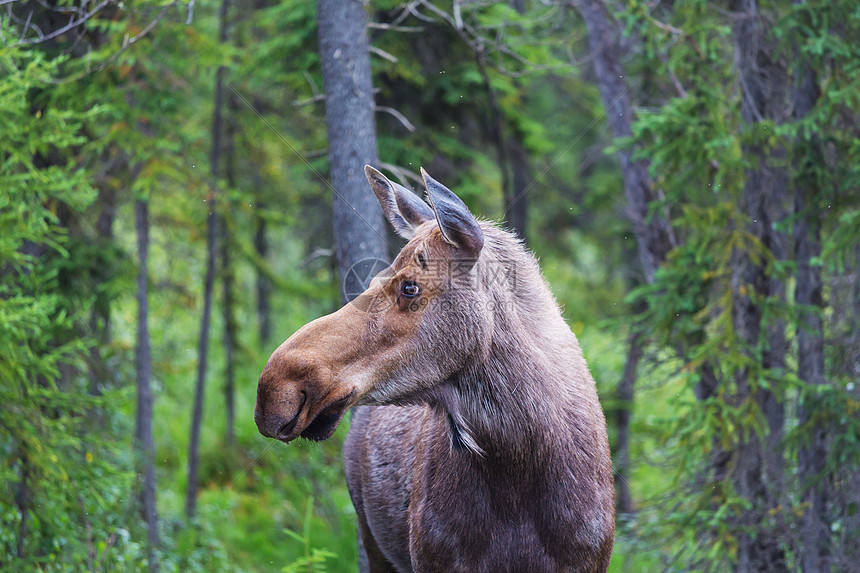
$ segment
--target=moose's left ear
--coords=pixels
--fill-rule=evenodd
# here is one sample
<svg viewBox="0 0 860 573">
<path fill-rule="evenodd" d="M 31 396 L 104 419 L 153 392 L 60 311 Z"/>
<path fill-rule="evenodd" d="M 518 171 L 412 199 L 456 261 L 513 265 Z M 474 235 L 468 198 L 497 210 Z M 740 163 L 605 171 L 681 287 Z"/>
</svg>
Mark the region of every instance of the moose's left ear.
<svg viewBox="0 0 860 573">
<path fill-rule="evenodd" d="M 484 242 L 483 233 L 477 221 L 460 198 L 455 195 L 451 190 L 429 176 L 425 170 L 421 168 L 421 174 L 425 183 L 427 193 L 441 231 L 446 242 L 459 249 L 470 258 L 477 259 L 482 249 Z"/>
<path fill-rule="evenodd" d="M 414 236 L 415 229 L 423 223 L 433 219 L 433 213 L 429 206 L 416 195 L 402 186 L 391 181 L 380 172 L 369 165 L 365 165 L 365 173 L 371 187 L 378 199 L 386 217 L 399 235 L 408 240 Z"/>
</svg>

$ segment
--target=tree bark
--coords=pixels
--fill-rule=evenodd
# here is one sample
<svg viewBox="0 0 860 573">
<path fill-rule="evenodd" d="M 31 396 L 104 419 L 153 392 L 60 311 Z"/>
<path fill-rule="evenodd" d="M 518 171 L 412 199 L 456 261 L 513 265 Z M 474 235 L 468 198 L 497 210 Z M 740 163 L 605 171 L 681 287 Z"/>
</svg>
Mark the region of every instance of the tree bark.
<svg viewBox="0 0 860 573">
<path fill-rule="evenodd" d="M 212 144 L 210 158 L 211 187 L 208 199 L 209 214 L 207 220 L 207 262 L 204 286 L 204 304 L 199 345 L 197 378 L 195 390 L 189 445 L 189 459 L 186 504 L 186 515 L 190 518 L 194 517 L 196 510 L 199 439 L 202 416 L 208 353 L 208 346 L 217 243 L 217 225 L 216 196 L 220 166 L 222 110 L 223 106 L 223 77 L 226 70 L 225 66 L 220 66 L 216 72 L 214 95 L 214 103 L 212 127 Z M 222 0 L 219 13 L 220 25 L 219 42 L 224 43 L 226 39 L 229 0 Z"/>
<path fill-rule="evenodd" d="M 633 112 L 622 67 L 622 51 L 618 26 L 610 16 L 603 0 L 580 0 L 577 6 L 586 26 L 593 65 L 598 85 L 606 110 L 606 120 L 615 139 L 632 135 Z M 645 160 L 633 160 L 633 151 L 628 148 L 617 152 L 624 181 L 624 189 L 627 206 L 626 210 L 635 237 L 644 280 L 653 283 L 655 271 L 665 259 L 673 244 L 671 226 L 659 216 L 649 217 L 649 205 L 656 197 Z M 632 513 L 634 504 L 625 475 L 629 469 L 629 427 L 635 388 L 636 371 L 642 350 L 642 334 L 634 330 L 631 334 L 630 352 L 623 377 L 616 390 L 619 401 L 616 417 L 619 431 L 616 453 L 616 462 L 621 478 L 618 485 L 618 512 Z"/>
<path fill-rule="evenodd" d="M 511 138 L 508 142 L 509 156 L 511 161 L 512 179 L 512 194 L 510 202 L 506 201 L 507 220 L 520 238 L 527 242 L 528 195 L 527 190 L 532 181 L 531 171 L 528 153 L 518 141 Z"/>
<path fill-rule="evenodd" d="M 821 255 L 821 226 L 820 189 L 812 170 L 824 163 L 817 138 L 813 137 L 810 141 L 797 140 L 795 147 L 799 175 L 795 179 L 796 183 L 794 211 L 795 218 L 794 237 L 797 268 L 795 298 L 802 311 L 797 330 L 798 360 L 798 377 L 813 387 L 825 384 L 824 335 L 821 313 L 824 306 L 820 266 L 813 261 Z M 805 507 L 801 523 L 800 560 L 804 573 L 817 573 L 831 570 L 829 546 L 830 529 L 827 517 L 827 485 L 818 475 L 826 464 L 828 443 L 825 426 L 819 422 L 812 422 L 816 407 L 813 392 L 804 392 L 797 406 L 798 424 L 811 425 L 809 442 L 801 446 L 798 455 L 798 468 L 802 503 Z M 797 49 L 799 65 L 792 96 L 795 120 L 800 120 L 811 111 L 820 95 L 815 71 L 805 62 Z"/>
<path fill-rule="evenodd" d="M 94 395 L 100 395 L 104 383 L 108 376 L 107 368 L 102 353 L 110 341 L 110 322 L 111 314 L 110 301 L 103 300 L 104 295 L 98 297 L 91 311 L 89 328 L 98 343 L 89 349 L 89 371 L 90 375 L 89 394 Z M 95 226 L 97 242 L 106 247 L 113 244 L 113 224 L 116 213 L 116 188 L 99 179 L 98 184 L 98 197 L 97 202 L 99 209 Z M 108 171 L 115 161 L 108 161 L 108 166 L 104 171 Z"/>
<path fill-rule="evenodd" d="M 785 416 L 783 398 L 747 367 L 736 373 L 738 403 L 753 399 L 767 422 L 767 433 L 763 441 L 748 427 L 739 436 L 732 477 L 735 489 L 751 506 L 740 515 L 736 571 L 780 572 L 789 570 L 777 534 L 767 525 L 768 517 L 778 506 L 784 480 L 784 462 L 779 447 L 783 436 Z M 765 317 L 763 305 L 757 301 L 757 295 L 772 301 L 785 299 L 784 286 L 779 278 L 768 272 L 766 261 L 747 252 L 737 251 L 733 275 L 734 305 L 732 311 L 735 331 L 751 355 L 764 371 L 784 371 L 786 350 L 785 325 L 783 320 Z M 734 35 L 736 65 L 741 92 L 741 118 L 749 130 L 758 129 L 758 121 L 784 119 L 784 72 L 768 53 L 769 39 L 762 25 L 756 0 L 738 0 L 734 7 L 737 13 Z M 776 227 L 786 216 L 784 205 L 787 197 L 787 173 L 773 161 L 785 155 L 781 148 L 767 149 L 758 144 L 743 144 L 744 154 L 757 160 L 747 172 L 739 206 L 746 217 L 746 230 L 758 239 L 777 261 L 787 257 L 786 237 Z"/>
<path fill-rule="evenodd" d="M 136 359 L 137 389 L 136 441 L 138 452 L 139 467 L 143 470 L 143 485 L 141 496 L 144 517 L 147 525 L 148 539 L 147 552 L 149 571 L 158 571 L 158 566 L 156 550 L 159 544 L 156 501 L 156 484 L 153 433 L 152 429 L 153 399 L 151 388 L 151 358 L 148 322 L 148 265 L 149 225 L 148 202 L 138 198 L 135 202 L 135 212 L 137 235 L 138 259 L 137 293 L 138 309 Z"/>
<path fill-rule="evenodd" d="M 235 440 L 234 432 L 235 418 L 234 396 L 235 392 L 235 379 L 234 356 L 237 345 L 237 327 L 235 313 L 234 283 L 235 279 L 232 266 L 229 234 L 226 225 L 222 225 L 221 256 L 223 301 L 222 302 L 223 338 L 225 357 L 225 369 L 224 392 L 226 419 L 225 438 L 228 445 L 233 447 Z"/>
<path fill-rule="evenodd" d="M 508 227 L 518 235 L 521 239 L 525 240 L 525 227 L 526 193 L 518 193 L 526 188 L 530 182 L 526 181 L 522 188 L 518 188 L 511 151 L 511 143 L 505 133 L 504 119 L 495 90 L 492 86 L 486 65 L 485 56 L 482 46 L 478 46 L 475 50 L 476 61 L 481 75 L 487 97 L 489 111 L 488 124 L 490 133 L 496 148 L 497 164 L 502 176 L 502 187 L 505 209 L 504 214 Z M 519 157 L 520 161 L 519 168 L 523 165 L 523 157 Z"/>
<path fill-rule="evenodd" d="M 604 0 L 579 0 L 578 9 L 586 25 L 594 70 L 599 88 L 606 110 L 606 120 L 615 139 L 632 136 L 633 109 L 627 93 L 629 89 L 624 79 L 619 27 L 609 15 Z M 626 212 L 630 220 L 637 243 L 641 265 L 647 282 L 653 282 L 654 273 L 673 246 L 672 232 L 668 222 L 656 215 L 649 217 L 649 205 L 656 197 L 648 170 L 648 163 L 644 160 L 633 160 L 633 150 L 626 148 L 617 153 L 622 171 L 627 208 Z"/>
<path fill-rule="evenodd" d="M 508 141 L 507 149 L 511 164 L 512 189 L 510 195 L 505 198 L 505 211 L 510 226 L 524 242 L 527 242 L 528 193 L 526 191 L 532 183 L 532 177 L 528 153 L 518 140 L 512 137 Z M 526 8 L 524 0 L 511 0 L 510 4 L 519 14 L 523 14 Z"/>
<path fill-rule="evenodd" d="M 333 208 L 333 220 L 336 255 L 341 283 L 342 302 L 348 302 L 347 293 L 353 291 L 344 287 L 350 268 L 363 259 L 388 259 L 383 216 L 375 196 L 369 189 L 364 172 L 365 164 L 378 164 L 375 128 L 374 103 L 364 5 L 356 0 L 317 0 L 317 13 L 320 54 L 325 95 L 327 129 Z M 359 565 L 363 568 L 368 561 L 359 535 L 358 540 Z"/>
<path fill-rule="evenodd" d="M 228 214 L 232 211 L 230 199 L 226 198 L 227 207 L 222 217 L 221 249 L 222 307 L 223 338 L 225 357 L 225 369 L 224 392 L 226 420 L 225 437 L 227 445 L 232 447 L 235 442 L 235 408 L 234 404 L 235 386 L 235 350 L 237 346 L 237 327 L 235 313 L 235 276 L 231 258 L 232 235 L 228 223 Z M 225 179 L 229 189 L 234 189 L 236 184 L 235 167 L 235 98 L 231 93 L 228 99 L 224 149 Z"/>
<path fill-rule="evenodd" d="M 370 258 L 387 259 L 384 223 L 381 210 L 374 195 L 369 188 L 363 171 L 365 164 L 377 164 L 374 106 L 364 4 L 356 0 L 317 0 L 317 11 L 321 64 L 325 87 L 326 119 L 329 148 L 335 245 L 341 281 L 347 277 L 350 267 L 359 261 Z M 343 288 L 343 299 L 346 303 L 346 294 Z"/>
<path fill-rule="evenodd" d="M 116 188 L 110 185 L 102 185 L 99 189 L 97 202 L 100 207 L 95 226 L 96 234 L 99 241 L 109 245 L 114 241 L 113 226 L 116 215 Z M 92 330 L 101 344 L 107 344 L 110 340 L 110 304 L 98 308 L 94 308 L 92 316 Z"/>
<path fill-rule="evenodd" d="M 270 314 L 271 310 L 270 301 L 271 286 L 268 277 L 258 268 L 256 277 L 257 311 L 260 341 L 264 346 L 271 337 L 271 325 Z M 255 209 L 255 223 L 254 246 L 257 255 L 261 261 L 267 261 L 269 248 L 267 236 L 267 228 L 266 219 L 261 214 L 265 209 L 264 202 L 258 202 Z"/>
<path fill-rule="evenodd" d="M 635 328 L 629 339 L 629 350 L 622 379 L 616 389 L 616 399 L 619 405 L 616 411 L 617 441 L 615 454 L 615 470 L 620 479 L 616 480 L 618 494 L 617 503 L 618 512 L 624 514 L 632 514 L 635 510 L 631 491 L 627 478 L 629 474 L 630 466 L 629 446 L 630 442 L 630 421 L 633 405 L 635 385 L 638 365 L 642 356 L 644 339 L 642 332 Z"/>
</svg>

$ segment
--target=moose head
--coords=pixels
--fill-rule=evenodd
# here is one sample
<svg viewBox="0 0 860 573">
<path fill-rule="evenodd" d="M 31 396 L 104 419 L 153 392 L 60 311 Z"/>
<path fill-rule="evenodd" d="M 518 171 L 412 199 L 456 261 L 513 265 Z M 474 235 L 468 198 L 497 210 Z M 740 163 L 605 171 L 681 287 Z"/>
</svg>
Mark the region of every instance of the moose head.
<svg viewBox="0 0 860 573">
<path fill-rule="evenodd" d="M 485 237 L 480 224 L 453 192 L 421 170 L 430 205 L 368 165 L 365 174 L 395 232 L 409 240 L 390 267 L 378 275 L 363 294 L 333 314 L 321 317 L 301 328 L 274 351 L 259 378 L 254 419 L 261 434 L 287 442 L 300 436 L 315 441 L 327 439 L 333 434 L 346 411 L 356 405 L 404 404 L 419 401 L 467 362 L 485 355 L 493 317 L 480 309 L 489 307 L 488 293 L 478 288 L 460 288 L 476 281 L 476 267 L 480 264 Z"/>
</svg>

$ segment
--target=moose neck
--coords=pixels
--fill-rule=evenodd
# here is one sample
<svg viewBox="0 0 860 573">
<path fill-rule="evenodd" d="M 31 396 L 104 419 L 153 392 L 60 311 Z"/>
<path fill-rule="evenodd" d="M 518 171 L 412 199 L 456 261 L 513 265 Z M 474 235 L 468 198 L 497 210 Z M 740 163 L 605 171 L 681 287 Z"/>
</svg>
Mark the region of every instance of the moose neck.
<svg viewBox="0 0 860 573">
<path fill-rule="evenodd" d="M 437 389 L 433 402 L 442 407 L 449 417 L 453 447 L 462 447 L 479 456 L 540 464 L 546 456 L 553 456 L 562 442 L 569 442 L 577 427 L 583 428 L 597 400 L 577 341 L 564 322 L 552 297 L 540 276 L 536 275 L 531 283 L 531 292 L 514 292 L 509 305 L 500 305 L 501 311 L 495 315 L 493 332 L 487 355 L 477 357 Z"/>
</svg>

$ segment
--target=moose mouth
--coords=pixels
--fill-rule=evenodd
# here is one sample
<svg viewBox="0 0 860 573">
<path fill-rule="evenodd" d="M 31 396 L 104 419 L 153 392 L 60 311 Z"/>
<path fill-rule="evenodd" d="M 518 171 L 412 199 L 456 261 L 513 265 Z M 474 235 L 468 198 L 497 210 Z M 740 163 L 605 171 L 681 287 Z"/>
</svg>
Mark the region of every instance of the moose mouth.
<svg viewBox="0 0 860 573">
<path fill-rule="evenodd" d="M 299 410 L 299 414 L 292 420 L 280 428 L 277 434 L 277 439 L 287 443 L 299 437 L 318 442 L 329 438 L 333 435 L 350 404 L 355 393 L 354 391 L 333 402 L 318 412 L 314 418 L 302 429 L 296 432 L 296 425 L 301 417 L 301 411 L 304 405 L 304 400 Z"/>
</svg>

